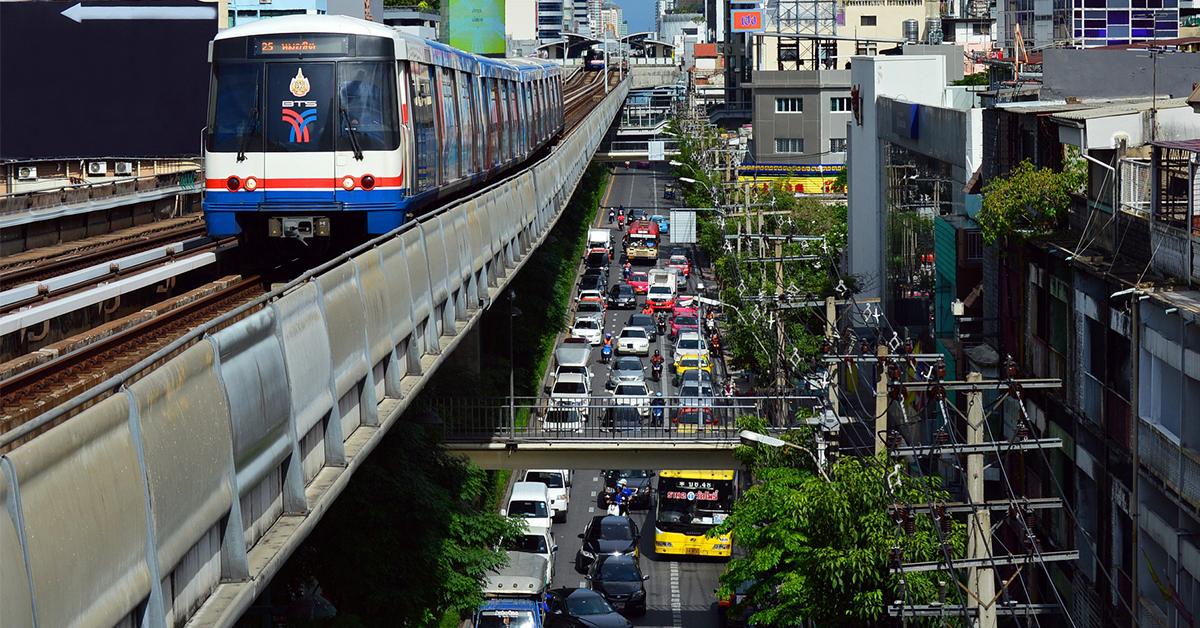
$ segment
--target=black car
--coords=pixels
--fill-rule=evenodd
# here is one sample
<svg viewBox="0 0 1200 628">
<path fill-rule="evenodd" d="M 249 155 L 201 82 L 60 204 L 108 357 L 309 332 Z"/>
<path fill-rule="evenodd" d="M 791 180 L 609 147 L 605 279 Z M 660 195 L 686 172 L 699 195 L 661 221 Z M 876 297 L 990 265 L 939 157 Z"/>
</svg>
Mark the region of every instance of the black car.
<svg viewBox="0 0 1200 628">
<path fill-rule="evenodd" d="M 613 609 L 600 593 L 587 589 L 573 588 L 560 588 L 549 591 L 547 605 L 549 609 L 546 624 L 547 628 L 632 628 L 633 624 Z"/>
<path fill-rule="evenodd" d="M 649 216 L 648 212 L 644 209 L 630 209 L 628 213 L 630 221 L 648 220 Z"/>
<path fill-rule="evenodd" d="M 609 265 L 610 257 L 607 251 L 599 250 L 590 251 L 585 259 L 585 265 L 588 269 L 597 268 L 602 268 L 606 269 Z"/>
<path fill-rule="evenodd" d="M 646 591 L 643 583 L 649 576 L 643 573 L 636 557 L 628 555 L 599 556 L 592 565 L 586 577 L 593 591 L 600 592 L 614 609 L 641 615 L 646 613 Z"/>
<path fill-rule="evenodd" d="M 609 497 L 615 494 L 619 479 L 627 480 L 627 487 L 635 491 L 629 507 L 635 510 L 648 509 L 651 503 L 653 490 L 651 484 L 653 473 L 645 470 L 609 470 L 603 472 L 605 487 L 604 491 L 599 497 L 598 502 L 601 507 L 607 507 Z"/>
<path fill-rule="evenodd" d="M 581 280 L 598 280 L 607 283 L 608 275 L 608 270 L 605 268 L 588 268 L 581 276 Z"/>
<path fill-rule="evenodd" d="M 608 305 L 614 308 L 629 309 L 633 309 L 637 307 L 636 293 L 634 289 L 627 284 L 619 284 L 612 287 L 609 292 L 607 299 Z"/>
<path fill-rule="evenodd" d="M 638 541 L 640 537 L 636 524 L 628 516 L 596 515 L 589 523 L 584 533 L 579 535 L 583 542 L 576 558 L 576 570 L 580 573 L 584 573 L 597 556 L 608 554 L 636 554 Z"/>
<path fill-rule="evenodd" d="M 595 290 L 601 292 L 602 295 L 606 286 L 603 278 L 592 276 L 583 276 L 578 287 L 581 292 L 585 290 Z"/>
<path fill-rule="evenodd" d="M 646 330 L 650 342 L 655 342 L 657 338 L 657 324 L 654 317 L 650 315 L 637 313 L 630 316 L 626 326 L 635 327 L 640 327 Z"/>
<path fill-rule="evenodd" d="M 690 263 L 692 257 L 684 247 L 677 246 L 673 246 L 668 254 L 667 259 L 679 255 L 683 256 L 689 260 Z"/>
<path fill-rule="evenodd" d="M 630 406 L 611 406 L 605 409 L 605 413 L 601 421 L 601 427 L 612 432 L 629 434 L 643 432 L 646 428 L 645 418 L 640 413 L 637 408 Z"/>
</svg>

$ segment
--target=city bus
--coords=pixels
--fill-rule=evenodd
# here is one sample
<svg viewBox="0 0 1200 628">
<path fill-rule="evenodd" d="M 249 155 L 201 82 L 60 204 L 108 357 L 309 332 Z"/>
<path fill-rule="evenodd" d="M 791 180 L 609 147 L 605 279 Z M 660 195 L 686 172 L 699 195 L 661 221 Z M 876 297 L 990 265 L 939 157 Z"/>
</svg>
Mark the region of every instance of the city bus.
<svg viewBox="0 0 1200 628">
<path fill-rule="evenodd" d="M 735 471 L 694 470 L 665 470 L 660 472 L 657 490 L 658 495 L 655 528 L 655 552 L 660 555 L 669 554 L 727 557 L 731 555 L 731 539 L 727 536 L 708 538 L 706 532 L 723 522 L 731 512 L 737 489 L 737 476 Z"/>
<path fill-rule="evenodd" d="M 659 226 L 654 222 L 649 220 L 640 220 L 630 224 L 627 236 L 626 255 L 630 262 L 637 260 L 647 260 L 653 263 L 657 260 L 660 240 Z"/>
</svg>

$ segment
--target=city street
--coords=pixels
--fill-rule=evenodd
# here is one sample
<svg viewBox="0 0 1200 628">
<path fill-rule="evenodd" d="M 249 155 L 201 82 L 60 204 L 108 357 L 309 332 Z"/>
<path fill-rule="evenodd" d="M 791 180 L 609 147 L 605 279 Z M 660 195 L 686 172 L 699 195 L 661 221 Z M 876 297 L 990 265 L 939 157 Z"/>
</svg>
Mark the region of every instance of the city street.
<svg viewBox="0 0 1200 628">
<path fill-rule="evenodd" d="M 654 509 L 652 505 L 649 511 L 630 511 L 631 517 L 640 528 L 639 548 L 641 567 L 650 576 L 646 584 L 648 609 L 644 617 L 629 617 L 638 626 L 673 628 L 706 628 L 717 625 L 714 590 L 726 561 L 708 558 L 674 556 L 670 558 L 656 556 L 654 552 Z M 627 169 L 620 163 L 616 168 L 611 186 L 603 197 L 594 227 L 611 229 L 616 252 L 610 266 L 608 288 L 622 282 L 621 251 L 623 231 L 608 221 L 608 208 L 645 209 L 649 215 L 661 214 L 669 217 L 669 210 L 677 201 L 663 198 L 664 185 L 672 179 L 665 164 L 654 164 L 653 168 L 639 170 L 634 163 Z M 591 518 L 606 512 L 598 506 L 597 497 L 605 489 L 600 470 L 574 471 L 570 508 L 566 522 L 554 525 L 554 533 L 559 547 L 556 560 L 554 587 L 587 587 L 587 581 L 574 568 L 576 554 L 581 546 L 580 536 Z M 642 357 L 651 393 L 661 392 L 666 396 L 675 392 L 669 366 L 672 344 L 663 334 L 651 343 L 650 354 L 659 349 L 667 362 L 660 382 L 654 382 L 650 375 L 650 357 Z M 591 369 L 593 394 L 600 397 L 612 394 L 605 386 L 609 366 L 600 363 L 600 348 L 593 348 Z M 638 310 L 608 310 L 603 331 L 617 337 L 630 315 L 640 310 L 645 296 L 638 295 Z M 663 267 L 672 245 L 669 237 L 663 237 L 657 267 Z M 694 268 L 682 294 L 694 295 L 699 270 Z M 714 385 L 723 381 L 722 361 L 714 360 Z M 648 459 L 642 468 L 657 471 L 655 461 Z M 644 271 L 652 267 L 642 263 L 633 267 Z M 694 259 L 692 245 L 684 245 Z"/>
</svg>

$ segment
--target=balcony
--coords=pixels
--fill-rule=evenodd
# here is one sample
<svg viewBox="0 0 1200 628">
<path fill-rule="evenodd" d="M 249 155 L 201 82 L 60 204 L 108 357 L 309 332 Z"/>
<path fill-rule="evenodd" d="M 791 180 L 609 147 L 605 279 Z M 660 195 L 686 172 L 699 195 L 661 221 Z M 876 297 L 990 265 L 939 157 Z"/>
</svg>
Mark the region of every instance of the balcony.
<svg viewBox="0 0 1200 628">
<path fill-rule="evenodd" d="M 1138 419 L 1139 452 L 1141 464 L 1177 494 L 1194 508 L 1200 508 L 1200 452 L 1181 446 L 1147 421 Z"/>
</svg>

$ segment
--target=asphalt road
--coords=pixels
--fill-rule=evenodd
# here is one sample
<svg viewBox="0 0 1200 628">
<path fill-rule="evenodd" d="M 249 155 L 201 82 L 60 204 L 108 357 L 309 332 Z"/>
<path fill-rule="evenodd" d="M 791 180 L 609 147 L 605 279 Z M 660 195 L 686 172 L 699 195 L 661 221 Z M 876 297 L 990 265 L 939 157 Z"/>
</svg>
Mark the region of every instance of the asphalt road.
<svg viewBox="0 0 1200 628">
<path fill-rule="evenodd" d="M 672 628 L 706 628 L 717 626 L 714 591 L 720 573 L 725 569 L 725 561 L 695 557 L 660 557 L 654 554 L 654 506 L 648 511 L 630 511 L 641 532 L 639 547 L 641 568 L 650 576 L 647 582 L 647 614 L 629 617 L 636 626 Z M 582 545 L 579 536 L 593 516 L 605 514 L 597 505 L 597 495 L 604 490 L 600 471 L 574 471 L 568 515 L 564 523 L 555 524 L 553 529 L 558 546 L 553 583 L 555 587 L 587 587 L 586 579 L 574 569 L 576 554 Z M 665 164 L 656 164 L 656 169 L 617 168 L 612 185 L 602 200 L 603 207 L 646 208 L 649 214 L 667 214 L 676 201 L 662 199 L 663 186 L 671 180 Z M 592 364 L 592 386 L 594 395 L 612 394 L 604 387 L 609 367 L 600 363 L 599 348 L 594 348 Z M 606 318 L 605 332 L 617 336 L 633 310 L 610 310 Z M 649 358 L 642 358 L 647 374 L 647 382 L 652 391 L 673 392 L 669 368 L 665 368 L 663 380 L 655 383 L 649 376 Z M 621 231 L 607 221 L 607 209 L 601 208 L 595 226 L 612 229 L 616 247 L 621 245 Z M 651 355 L 656 347 L 669 361 L 672 347 L 670 341 L 661 335 L 651 347 Z M 621 268 L 618 253 L 610 269 L 609 287 L 621 281 Z M 659 267 L 663 265 L 672 244 L 665 242 L 660 247 Z M 694 268 L 685 294 L 694 294 L 697 272 Z M 655 469 L 654 461 L 648 460 L 643 468 Z M 714 373 L 714 381 L 721 382 L 723 373 Z M 644 303 L 644 297 L 639 297 L 639 309 Z"/>
</svg>

